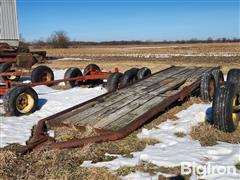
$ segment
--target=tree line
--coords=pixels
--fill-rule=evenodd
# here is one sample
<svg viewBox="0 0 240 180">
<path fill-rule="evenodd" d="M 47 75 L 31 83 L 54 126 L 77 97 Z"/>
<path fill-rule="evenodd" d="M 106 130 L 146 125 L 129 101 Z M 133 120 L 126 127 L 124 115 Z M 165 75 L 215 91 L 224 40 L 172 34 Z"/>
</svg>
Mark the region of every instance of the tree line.
<svg viewBox="0 0 240 180">
<path fill-rule="evenodd" d="M 236 42 L 240 42 L 240 38 L 224 38 L 226 37 L 214 39 L 210 37 L 206 39 L 202 40 L 195 38 L 194 38 L 187 40 L 175 40 L 167 41 L 169 40 L 159 41 L 141 41 L 137 40 L 127 41 L 104 41 L 100 42 L 86 41 L 79 41 L 73 40 L 69 37 L 65 31 L 55 31 L 45 40 L 42 39 L 31 42 L 25 42 L 25 44 L 27 44 L 36 48 L 60 48 L 79 47 L 85 45 L 147 45 L 168 44 L 175 44 L 196 43 L 215 43 Z"/>
</svg>

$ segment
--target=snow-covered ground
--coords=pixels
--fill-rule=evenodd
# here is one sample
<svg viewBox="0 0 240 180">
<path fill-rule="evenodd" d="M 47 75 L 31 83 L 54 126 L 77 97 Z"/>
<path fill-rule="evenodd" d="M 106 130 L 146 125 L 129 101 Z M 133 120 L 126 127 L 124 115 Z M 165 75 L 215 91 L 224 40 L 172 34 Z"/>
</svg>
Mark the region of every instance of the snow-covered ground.
<svg viewBox="0 0 240 180">
<path fill-rule="evenodd" d="M 25 144 L 26 140 L 28 140 L 31 134 L 31 130 L 34 124 L 35 124 L 41 119 L 61 111 L 70 107 L 98 96 L 106 92 L 104 88 L 100 87 L 90 88 L 85 88 L 77 87 L 72 89 L 66 90 L 55 90 L 46 86 L 39 86 L 34 88 L 39 96 L 39 110 L 32 114 L 27 116 L 15 117 L 7 117 L 1 116 L 1 113 L 3 113 L 3 108 L 0 106 L 0 147 L 4 147 L 9 143 L 16 143 Z M 63 77 L 65 70 L 54 70 L 55 79 L 59 79 Z M 2 99 L 0 99 L 0 104 L 2 104 Z M 26 79 L 25 82 L 29 82 Z"/>
<path fill-rule="evenodd" d="M 194 104 L 186 110 L 182 111 L 175 115 L 179 118 L 177 121 L 167 120 L 151 130 L 143 129 L 138 135 L 139 138 L 153 138 L 159 140 L 160 143 L 147 146 L 143 151 L 132 153 L 134 158 L 128 158 L 120 156 L 112 161 L 104 162 L 93 164 L 89 161 L 85 161 L 81 166 L 87 166 L 106 167 L 113 171 L 124 166 L 135 166 L 143 162 L 153 163 L 158 166 L 170 167 L 179 166 L 185 162 L 200 165 L 204 167 L 216 166 L 220 168 L 228 166 L 236 170 L 234 165 L 240 161 L 240 144 L 232 144 L 220 142 L 216 145 L 209 147 L 202 147 L 198 141 L 194 140 L 188 135 L 184 137 L 180 138 L 175 135 L 176 132 L 183 132 L 187 134 L 190 132 L 192 126 L 194 126 L 201 122 L 205 122 L 205 115 L 210 105 L 198 104 Z M 149 175 L 148 173 L 136 172 L 122 178 L 125 179 L 158 179 L 158 174 L 154 176 Z M 215 174 L 210 174 L 206 176 L 206 179 L 236 179 L 240 178 L 240 174 L 232 174 L 229 175 Z"/>
</svg>

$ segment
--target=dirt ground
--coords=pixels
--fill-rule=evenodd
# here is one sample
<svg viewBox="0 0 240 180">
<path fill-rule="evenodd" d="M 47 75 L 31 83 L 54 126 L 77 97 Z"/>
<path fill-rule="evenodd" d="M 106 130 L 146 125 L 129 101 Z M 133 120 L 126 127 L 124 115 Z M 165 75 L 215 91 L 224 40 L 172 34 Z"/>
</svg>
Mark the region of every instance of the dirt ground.
<svg viewBox="0 0 240 180">
<path fill-rule="evenodd" d="M 115 67 L 118 67 L 120 71 L 124 71 L 132 67 L 149 67 L 154 72 L 172 65 L 181 66 L 221 66 L 225 74 L 227 73 L 230 68 L 235 68 L 239 67 L 240 59 L 240 43 L 213 43 L 209 44 L 205 43 L 206 44 L 195 44 L 161 45 L 141 45 L 135 46 L 131 45 L 127 46 L 84 46 L 79 48 L 57 49 L 47 49 L 47 53 L 49 57 L 53 57 L 57 59 L 65 57 L 69 59 L 64 61 L 54 60 L 49 60 L 46 64 L 53 68 L 61 69 L 71 67 L 79 67 L 84 68 L 87 64 L 92 63 L 98 64 L 103 70 L 114 70 Z M 75 58 L 79 58 L 83 61 L 76 61 Z"/>
<path fill-rule="evenodd" d="M 110 161 L 116 158 L 114 155 L 105 155 L 108 154 L 120 154 L 127 158 L 133 158 L 132 152 L 141 151 L 148 145 L 159 143 L 159 141 L 152 139 L 140 139 L 136 136 L 141 130 L 140 128 L 125 138 L 121 140 L 110 142 L 106 142 L 99 144 L 91 144 L 81 148 L 66 150 L 59 150 L 35 152 L 24 156 L 19 155 L 16 151 L 20 145 L 14 144 L 8 146 L 2 149 L 0 147 L 0 179 L 80 179 L 84 180 L 87 179 L 94 180 L 96 179 L 103 180 L 107 179 L 112 180 L 119 179 L 120 176 L 125 176 L 132 172 L 139 171 L 155 174 L 158 172 L 175 174 L 179 174 L 180 170 L 179 167 L 167 168 L 169 167 L 160 167 L 150 164 L 141 164 L 135 167 L 122 167 L 112 173 L 107 168 L 101 168 L 91 167 L 93 168 L 80 167 L 84 160 L 92 160 L 94 163 L 104 161 Z M 144 128 L 149 128 L 149 129 L 158 125 L 169 118 L 174 120 L 175 118 L 174 114 L 184 109 L 188 108 L 191 104 L 199 102 L 199 98 L 192 98 L 177 104 L 174 107 L 160 114 L 159 117 L 153 118 L 152 121 L 145 125 Z"/>
<path fill-rule="evenodd" d="M 179 167 L 168 169 L 165 167 L 157 167 L 151 164 L 140 165 L 136 167 L 124 167 L 115 172 L 111 172 L 105 168 L 92 168 L 80 167 L 84 160 L 91 160 L 94 162 L 105 161 L 109 161 L 117 157 L 105 154 L 119 154 L 132 159 L 132 152 L 143 150 L 149 144 L 160 143 L 153 139 L 138 139 L 136 134 L 142 130 L 140 129 L 123 139 L 113 142 L 107 142 L 99 144 L 93 144 L 80 148 L 69 150 L 64 150 L 46 151 L 20 156 L 14 151 L 21 145 L 13 144 L 0 150 L 0 179 L 117 179 L 121 176 L 137 171 L 146 171 L 151 174 L 156 172 L 175 173 L 179 173 Z M 65 69 L 71 67 L 84 67 L 88 64 L 95 63 L 105 70 L 113 70 L 117 66 L 121 72 L 133 67 L 148 67 L 154 72 L 173 65 L 190 66 L 221 66 L 225 74 L 231 68 L 235 68 L 239 67 L 240 61 L 240 43 L 228 43 L 214 44 L 185 44 L 181 45 L 127 46 L 86 46 L 75 49 L 71 48 L 67 49 L 51 49 L 47 50 L 49 56 L 57 58 L 67 57 L 74 58 L 79 57 L 86 60 L 79 61 L 73 60 L 49 60 L 44 64 L 56 69 Z M 150 129 L 158 125 L 167 119 L 177 120 L 174 114 L 185 109 L 193 104 L 200 102 L 198 98 L 193 98 L 175 106 L 164 112 L 143 127 Z M 204 130 L 211 130 L 212 136 L 216 138 L 213 141 L 228 139 L 225 135 L 220 132 L 213 130 L 207 125 L 204 124 L 199 127 L 195 127 L 191 133 L 192 138 L 202 141 L 203 145 L 210 144 L 207 140 L 208 136 L 202 136 L 199 139 L 199 134 L 204 134 Z M 158 56 L 147 56 L 147 54 L 158 54 Z M 175 136 L 185 136 L 180 133 Z M 172 53 L 179 56 L 171 56 Z M 239 137 L 238 140 L 233 142 L 239 143 Z M 160 54 L 165 54 L 163 58 Z"/>
</svg>

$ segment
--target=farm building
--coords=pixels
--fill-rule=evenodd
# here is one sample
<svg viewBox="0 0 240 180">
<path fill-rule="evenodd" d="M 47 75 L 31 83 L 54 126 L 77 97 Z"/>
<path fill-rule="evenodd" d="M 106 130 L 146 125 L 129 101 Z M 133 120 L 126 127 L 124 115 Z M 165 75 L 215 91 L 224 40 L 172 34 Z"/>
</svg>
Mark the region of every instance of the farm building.
<svg viewBox="0 0 240 180">
<path fill-rule="evenodd" d="M 17 11 L 16 4 L 16 0 L 0 0 L 0 43 L 7 43 L 12 46 L 18 46 L 19 40 L 18 26 Z"/>
</svg>

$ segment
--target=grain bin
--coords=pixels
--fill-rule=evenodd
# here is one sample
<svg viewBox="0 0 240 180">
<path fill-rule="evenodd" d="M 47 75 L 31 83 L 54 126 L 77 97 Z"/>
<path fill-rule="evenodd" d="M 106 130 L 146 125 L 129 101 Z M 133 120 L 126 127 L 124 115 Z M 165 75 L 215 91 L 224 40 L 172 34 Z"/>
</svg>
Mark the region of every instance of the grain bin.
<svg viewBox="0 0 240 180">
<path fill-rule="evenodd" d="M 17 46 L 19 45 L 19 41 L 18 22 L 17 15 L 16 0 L 0 0 L 0 43 L 7 43 L 11 46 Z"/>
</svg>

